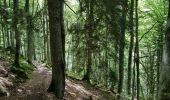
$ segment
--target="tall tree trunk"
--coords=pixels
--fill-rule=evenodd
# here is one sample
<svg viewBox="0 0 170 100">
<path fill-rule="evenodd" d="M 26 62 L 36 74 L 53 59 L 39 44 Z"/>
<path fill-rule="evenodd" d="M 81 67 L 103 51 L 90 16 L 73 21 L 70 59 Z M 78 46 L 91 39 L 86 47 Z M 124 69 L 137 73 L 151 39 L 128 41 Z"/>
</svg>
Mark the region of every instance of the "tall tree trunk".
<svg viewBox="0 0 170 100">
<path fill-rule="evenodd" d="M 46 28 L 46 24 L 45 15 L 46 9 L 45 5 L 46 6 L 44 1 L 44 8 L 42 14 L 42 20 L 43 30 L 44 44 L 43 48 L 44 50 L 43 51 L 44 57 L 43 61 L 46 62 L 47 60 L 47 54 L 46 50 L 47 48 L 46 43 L 47 45 L 47 37 Z"/>
<path fill-rule="evenodd" d="M 34 34 L 32 30 L 33 30 L 32 27 L 32 17 L 30 13 L 30 8 L 29 10 L 30 6 L 29 2 L 31 1 L 27 0 L 26 0 L 25 5 L 26 18 L 27 22 L 27 59 L 28 63 L 32 64 L 33 55 L 34 49 Z"/>
<path fill-rule="evenodd" d="M 139 45 L 138 32 L 138 0 L 136 0 L 136 4 L 135 2 L 136 6 L 135 12 L 136 16 L 135 14 L 136 18 L 136 31 L 135 29 L 136 33 L 136 39 L 135 52 L 135 58 L 136 68 L 137 74 L 136 72 L 137 84 L 137 100 L 139 100 L 140 90 L 140 79 L 139 74 L 140 76 L 139 69 Z"/>
<path fill-rule="evenodd" d="M 7 48 L 9 46 L 10 42 L 9 37 L 8 24 L 7 22 L 8 18 L 8 13 L 6 11 L 4 14 L 4 24 L 5 22 L 4 27 L 4 31 L 6 38 L 7 44 L 6 42 Z M 4 8 L 7 9 L 7 2 L 8 1 L 4 0 Z"/>
<path fill-rule="evenodd" d="M 15 34 L 14 34 L 12 29 L 12 25 L 10 25 L 10 30 L 9 28 L 10 36 L 10 40 L 11 44 L 10 42 L 11 46 L 12 47 L 14 48 L 15 46 L 15 40 L 14 42 L 15 38 Z M 12 0 L 8 0 L 9 9 L 10 8 L 12 8 L 12 3 L 11 5 L 12 1 L 11 3 Z"/>
<path fill-rule="evenodd" d="M 165 42 L 163 52 L 163 63 L 161 71 L 160 82 L 159 100 L 170 100 L 170 40 L 169 42 L 170 38 L 170 0 L 168 0 L 169 2 L 168 16 L 167 21 L 167 28 L 165 34 Z"/>
<path fill-rule="evenodd" d="M 19 67 L 20 66 L 19 63 L 20 47 L 21 42 L 20 38 L 20 34 L 18 28 L 18 4 L 19 0 L 13 0 L 13 4 L 14 16 L 13 21 L 15 36 L 16 44 L 15 55 L 15 59 L 14 63 L 16 67 Z"/>
<path fill-rule="evenodd" d="M 5 39 L 5 35 L 3 25 L 3 23 L 1 23 L 1 27 L 2 35 L 3 44 L 3 48 L 5 48 L 6 47 L 5 42 L 6 44 Z M 1 16 L 1 21 L 3 21 L 3 18 Z"/>
<path fill-rule="evenodd" d="M 12 29 L 10 29 L 10 33 L 11 45 L 12 47 L 16 47 L 14 45 L 14 35 L 12 31 Z M 11 26 L 10 25 L 10 27 L 11 27 Z"/>
<path fill-rule="evenodd" d="M 127 0 L 121 0 L 121 5 L 123 9 L 122 10 L 121 27 L 120 39 L 119 44 L 119 78 L 118 89 L 118 93 L 121 94 L 122 92 L 123 85 L 124 75 L 124 53 L 125 41 L 125 37 L 126 23 L 127 8 Z M 118 98 L 119 100 L 119 97 Z"/>
<path fill-rule="evenodd" d="M 157 59 L 156 60 L 157 64 L 156 62 L 157 70 L 157 82 L 156 86 L 157 84 L 156 98 L 158 100 L 159 94 L 159 83 L 160 79 L 159 81 L 160 75 L 160 71 L 162 59 L 163 47 L 163 43 L 162 45 L 163 41 L 163 33 L 162 34 L 161 32 L 163 32 L 163 24 L 162 22 L 159 26 L 161 26 L 162 29 L 159 31 L 160 33 L 159 32 L 159 36 L 157 42 L 158 46 L 157 47 Z"/>
<path fill-rule="evenodd" d="M 51 63 L 50 54 L 50 49 L 49 42 L 50 44 L 49 33 L 49 22 L 48 15 L 48 11 L 46 11 L 46 31 L 47 35 L 46 33 L 47 37 L 46 36 L 47 40 L 46 43 L 47 41 L 47 62 L 50 63 Z M 45 4 L 47 4 L 47 0 L 45 0 Z"/>
<path fill-rule="evenodd" d="M 93 2 L 95 1 L 91 0 L 87 0 L 87 21 L 86 26 L 87 34 L 86 32 L 87 36 L 87 42 L 86 40 L 87 44 L 87 71 L 85 75 L 84 76 L 84 80 L 88 80 L 86 81 L 90 82 L 90 75 L 92 68 L 91 69 L 92 65 L 92 48 L 91 44 L 92 40 L 91 38 L 93 33 L 93 20 L 94 22 L 93 16 L 94 18 L 93 13 Z"/>
<path fill-rule="evenodd" d="M 136 75 L 136 65 L 134 64 L 133 68 L 133 72 L 132 85 L 132 99 L 130 100 L 134 100 L 136 94 L 136 90 L 135 86 L 137 85 L 135 85 L 136 81 L 135 83 Z M 135 61 L 135 56 L 134 58 L 134 63 Z"/>
<path fill-rule="evenodd" d="M 133 29 L 134 25 L 133 21 L 134 9 L 134 0 L 131 0 L 130 11 L 130 20 L 129 25 L 130 31 L 129 29 L 130 33 L 130 43 L 129 50 L 128 65 L 128 71 L 127 86 L 127 94 L 130 95 L 131 93 L 131 87 L 132 79 L 131 75 L 132 77 L 131 71 L 132 73 L 132 57 L 134 42 L 134 27 Z"/>
<path fill-rule="evenodd" d="M 15 40 L 14 42 L 15 38 L 15 34 L 14 34 L 12 29 L 12 25 L 10 24 L 8 31 L 9 30 L 10 41 L 10 45 L 13 49 L 15 46 Z M 11 5 L 12 7 L 11 0 L 8 0 L 8 4 L 9 8 L 12 8 Z"/>
<path fill-rule="evenodd" d="M 63 0 L 48 0 L 48 5 L 49 19 L 50 37 L 51 56 L 52 68 L 52 80 L 50 85 L 48 89 L 49 92 L 54 92 L 57 98 L 57 99 L 61 100 L 62 99 L 64 95 L 65 83 L 65 75 L 64 71 L 65 65 L 65 53 L 64 49 L 65 47 L 64 42 L 65 44 L 64 31 L 64 26 L 61 24 L 65 23 L 63 21 Z"/>
</svg>

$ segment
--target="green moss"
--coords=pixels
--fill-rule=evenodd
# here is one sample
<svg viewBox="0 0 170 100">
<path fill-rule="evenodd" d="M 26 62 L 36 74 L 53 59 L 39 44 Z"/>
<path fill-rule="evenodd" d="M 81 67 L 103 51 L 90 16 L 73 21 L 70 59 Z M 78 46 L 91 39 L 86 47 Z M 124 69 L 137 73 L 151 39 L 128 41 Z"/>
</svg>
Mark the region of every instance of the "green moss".
<svg viewBox="0 0 170 100">
<path fill-rule="evenodd" d="M 25 61 L 21 60 L 23 61 L 19 61 L 22 63 L 20 63 L 20 67 L 17 67 L 13 64 L 11 68 L 11 71 L 16 74 L 18 80 L 19 79 L 27 79 L 31 78 L 31 74 L 33 71 L 35 67 L 35 66 L 29 64 Z"/>
<path fill-rule="evenodd" d="M 73 77 L 73 78 L 81 80 L 83 76 L 82 74 L 78 74 L 71 71 L 69 72 L 67 72 L 67 74 L 69 77 Z"/>
<path fill-rule="evenodd" d="M 52 68 L 50 63 L 46 63 L 45 67 L 49 68 L 48 69 Z"/>
</svg>

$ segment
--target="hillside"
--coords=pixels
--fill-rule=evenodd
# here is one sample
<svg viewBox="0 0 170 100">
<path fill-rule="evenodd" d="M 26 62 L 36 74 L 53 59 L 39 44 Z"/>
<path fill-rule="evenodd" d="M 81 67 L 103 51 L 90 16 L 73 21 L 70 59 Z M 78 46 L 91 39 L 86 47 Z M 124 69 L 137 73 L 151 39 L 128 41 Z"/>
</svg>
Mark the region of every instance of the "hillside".
<svg viewBox="0 0 170 100">
<path fill-rule="evenodd" d="M 34 63 L 36 67 L 30 76 L 30 79 L 28 79 L 22 82 L 16 82 L 17 78 L 15 74 L 12 73 L 10 69 L 12 67 L 11 66 L 10 62 L 6 59 L 4 59 L 10 57 L 10 56 L 5 55 L 2 57 L 1 55 L 0 62 L 0 95 L 4 97 L 0 97 L 0 100 L 55 100 L 55 96 L 49 93 L 47 93 L 47 89 L 50 83 L 51 79 L 51 73 L 52 75 L 51 69 L 45 67 L 45 64 L 38 62 L 35 61 Z M 68 77 L 66 77 L 65 83 L 66 81 L 65 94 L 64 100 L 114 100 L 114 94 L 108 91 L 100 90 L 99 88 L 95 88 L 95 87 L 89 84 L 85 81 L 83 81 Z"/>
</svg>

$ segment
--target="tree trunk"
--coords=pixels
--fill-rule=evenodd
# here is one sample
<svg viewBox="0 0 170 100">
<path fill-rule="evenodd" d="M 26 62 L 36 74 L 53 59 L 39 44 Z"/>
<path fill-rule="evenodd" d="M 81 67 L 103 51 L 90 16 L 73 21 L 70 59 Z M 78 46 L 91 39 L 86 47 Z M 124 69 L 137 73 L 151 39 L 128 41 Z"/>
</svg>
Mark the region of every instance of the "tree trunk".
<svg viewBox="0 0 170 100">
<path fill-rule="evenodd" d="M 49 92 L 54 92 L 57 98 L 57 99 L 61 100 L 62 99 L 64 95 L 65 83 L 65 76 L 64 72 L 65 62 L 64 52 L 65 54 L 64 47 L 65 49 L 64 40 L 65 42 L 64 33 L 64 26 L 61 24 L 65 23 L 63 21 L 63 0 L 48 0 L 48 4 L 49 18 L 50 38 L 51 55 L 52 69 L 52 80 L 50 85 L 48 89 Z"/>
<path fill-rule="evenodd" d="M 50 49 L 49 42 L 50 44 L 49 33 L 49 25 L 48 20 L 49 22 L 48 15 L 48 11 L 46 11 L 46 28 L 47 38 L 46 36 L 47 40 L 47 62 L 50 63 L 51 63 L 50 54 Z M 47 3 L 47 0 L 45 0 L 45 3 Z"/>
<path fill-rule="evenodd" d="M 8 13 L 6 12 L 3 14 L 4 24 L 5 22 L 4 27 L 4 31 L 7 43 L 6 42 L 7 47 L 10 46 L 9 43 L 10 45 L 9 34 L 7 21 L 8 19 Z M 7 9 L 7 2 L 8 1 L 4 0 L 4 8 Z"/>
<path fill-rule="evenodd" d="M 135 29 L 136 33 L 136 39 L 135 52 L 135 60 L 136 68 L 137 74 L 136 72 L 137 84 L 137 100 L 139 100 L 140 90 L 140 79 L 139 74 L 140 76 L 139 69 L 139 45 L 138 32 L 138 0 L 136 0 L 136 4 L 135 2 L 136 6 L 135 12 L 136 16 L 136 31 Z"/>
<path fill-rule="evenodd" d="M 128 72 L 127 87 L 127 94 L 130 95 L 131 93 L 131 87 L 132 81 L 131 83 L 132 77 L 131 78 L 132 74 L 131 75 L 132 68 L 132 57 L 134 42 L 134 27 L 133 29 L 134 25 L 133 21 L 134 9 L 134 0 L 131 0 L 130 13 L 130 20 L 129 25 L 130 31 L 129 29 L 130 33 L 130 43 L 129 50 L 128 65 Z"/>
<path fill-rule="evenodd" d="M 157 44 L 157 59 L 156 59 L 157 73 L 156 71 L 157 75 L 156 74 L 157 78 L 157 83 L 156 86 L 157 84 L 156 98 L 158 100 L 159 94 L 159 83 L 160 79 L 159 81 L 160 75 L 160 70 L 162 63 L 161 65 L 162 60 L 163 46 L 162 42 L 163 44 L 163 33 L 161 33 L 163 30 L 163 23 L 162 23 L 158 26 L 161 26 L 162 29 L 158 32 L 160 32 L 159 35 L 157 42 L 158 46 Z"/>
<path fill-rule="evenodd" d="M 123 87 L 124 73 L 124 53 L 125 41 L 125 37 L 126 23 L 127 8 L 127 0 L 122 0 L 121 4 L 123 9 L 122 8 L 122 13 L 121 22 L 122 20 L 121 25 L 121 30 L 119 44 L 119 76 L 118 89 L 118 93 L 121 94 L 122 92 Z M 119 97 L 118 98 L 119 100 Z"/>
<path fill-rule="evenodd" d="M 14 7 L 13 5 L 14 15 L 13 21 L 15 36 L 16 44 L 15 55 L 15 59 L 14 63 L 16 67 L 19 67 L 20 66 L 19 63 L 20 47 L 21 42 L 20 38 L 20 34 L 18 30 L 18 4 L 19 0 L 13 0 L 13 3 Z"/>
<path fill-rule="evenodd" d="M 93 13 L 93 0 L 88 0 L 87 3 L 87 21 L 86 26 L 87 34 L 86 32 L 87 36 L 87 42 L 86 40 L 87 44 L 87 70 L 86 74 L 85 74 L 83 79 L 88 81 L 90 84 L 90 75 L 92 68 L 91 69 L 92 65 L 92 44 L 91 46 L 92 39 L 91 39 L 93 32 L 93 23 L 94 19 L 93 16 L 94 18 Z"/>
<path fill-rule="evenodd" d="M 169 6 L 168 13 L 167 24 L 167 28 L 165 34 L 165 42 L 163 52 L 163 63 L 161 71 L 160 82 L 159 100 L 170 100 L 170 40 L 169 42 L 170 38 L 170 0 L 169 1 Z"/>
<path fill-rule="evenodd" d="M 132 85 L 132 99 L 130 100 L 134 100 L 136 94 L 136 90 L 135 86 L 137 85 L 135 85 L 136 81 L 135 83 L 136 75 L 136 65 L 134 64 L 133 68 L 133 72 Z M 134 63 L 135 61 L 135 56 L 134 58 Z"/>
<path fill-rule="evenodd" d="M 26 0 L 25 7 L 26 13 L 27 27 L 27 62 L 31 64 L 32 64 L 33 55 L 34 49 L 34 35 L 32 29 L 33 31 L 32 26 L 32 16 L 30 14 L 30 9 L 28 8 L 30 8 L 29 4 L 29 0 Z"/>
<path fill-rule="evenodd" d="M 42 19 L 43 31 L 43 35 L 44 39 L 43 39 L 44 41 L 43 45 L 44 44 L 43 48 L 44 50 L 43 51 L 44 57 L 43 61 L 46 62 L 47 60 L 47 54 L 46 50 L 47 48 L 46 43 L 47 45 L 47 39 L 46 26 L 45 13 L 46 11 L 45 6 L 46 6 L 44 2 L 44 8 L 42 14 Z"/>
</svg>

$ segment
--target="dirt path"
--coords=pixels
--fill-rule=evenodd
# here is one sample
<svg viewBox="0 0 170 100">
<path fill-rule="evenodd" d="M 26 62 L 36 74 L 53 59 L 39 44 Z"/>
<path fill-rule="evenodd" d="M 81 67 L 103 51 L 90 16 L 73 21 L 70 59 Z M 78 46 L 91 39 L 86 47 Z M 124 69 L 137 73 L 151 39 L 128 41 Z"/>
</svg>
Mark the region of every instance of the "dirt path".
<svg viewBox="0 0 170 100">
<path fill-rule="evenodd" d="M 34 71 L 32 75 L 32 79 L 28 80 L 24 83 L 20 84 L 17 88 L 13 88 L 13 90 L 10 90 L 10 96 L 5 98 L 0 98 L 3 100 L 53 100 L 53 99 L 48 97 L 49 95 L 46 91 L 49 85 L 51 77 L 51 71 L 43 66 L 45 65 L 43 64 L 39 64 L 41 65 L 38 65 L 36 70 Z"/>
<path fill-rule="evenodd" d="M 11 92 L 9 97 L 0 98 L 0 100 L 56 100 L 54 95 L 47 93 L 46 91 L 50 83 L 51 79 L 51 71 L 45 67 L 44 68 L 45 64 L 37 64 L 37 69 L 33 72 L 32 77 L 32 79 L 28 80 L 24 83 L 21 84 L 14 89 L 9 91 Z M 95 89 L 92 87 L 88 88 L 88 91 L 87 88 L 83 86 L 85 84 L 81 81 L 77 81 L 70 79 L 66 78 L 66 86 L 65 90 L 66 90 L 64 99 L 67 100 L 114 100 L 113 98 L 109 99 L 103 96 L 102 96 L 104 92 L 98 91 L 100 90 Z M 106 95 L 108 96 L 107 92 Z"/>
</svg>

